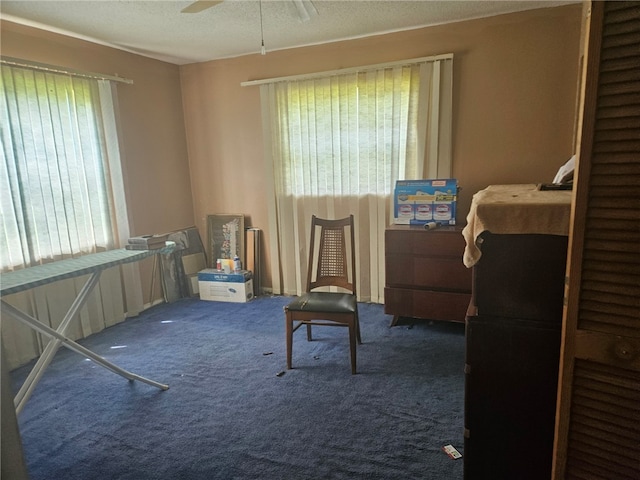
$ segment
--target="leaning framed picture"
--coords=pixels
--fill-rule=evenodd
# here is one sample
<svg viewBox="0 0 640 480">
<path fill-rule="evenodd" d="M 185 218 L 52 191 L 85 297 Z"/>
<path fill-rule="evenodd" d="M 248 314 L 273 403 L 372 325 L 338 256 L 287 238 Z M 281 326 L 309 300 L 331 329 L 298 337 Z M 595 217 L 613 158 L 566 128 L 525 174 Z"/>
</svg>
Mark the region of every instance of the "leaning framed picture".
<svg viewBox="0 0 640 480">
<path fill-rule="evenodd" d="M 215 268 L 217 258 L 226 259 L 224 258 L 233 259 L 237 254 L 243 265 L 245 264 L 244 251 L 244 239 L 245 235 L 244 220 L 244 215 L 240 214 L 212 214 L 207 216 L 207 230 L 208 234 L 207 247 L 209 266 Z"/>
</svg>

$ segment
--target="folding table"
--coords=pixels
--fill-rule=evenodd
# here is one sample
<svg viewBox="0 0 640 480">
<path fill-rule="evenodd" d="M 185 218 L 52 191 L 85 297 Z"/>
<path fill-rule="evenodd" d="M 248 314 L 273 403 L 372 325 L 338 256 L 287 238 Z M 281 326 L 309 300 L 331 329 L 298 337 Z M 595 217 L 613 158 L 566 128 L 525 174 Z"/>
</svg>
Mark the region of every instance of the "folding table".
<svg viewBox="0 0 640 480">
<path fill-rule="evenodd" d="M 42 323 L 35 318 L 23 312 L 1 299 L 1 312 L 12 317 L 51 338 L 40 357 L 14 399 L 16 412 L 20 413 L 36 385 L 58 349 L 62 345 L 84 356 L 102 366 L 132 381 L 137 380 L 167 391 L 169 386 L 126 371 L 65 336 L 68 326 L 86 302 L 90 293 L 97 283 L 103 270 L 119 265 L 138 261 L 153 255 L 171 253 L 175 248 L 175 242 L 167 242 L 164 248 L 152 250 L 137 250 L 117 249 L 49 263 L 2 274 L 0 285 L 0 297 L 15 293 L 60 280 L 89 274 L 89 277 L 56 330 Z"/>
</svg>

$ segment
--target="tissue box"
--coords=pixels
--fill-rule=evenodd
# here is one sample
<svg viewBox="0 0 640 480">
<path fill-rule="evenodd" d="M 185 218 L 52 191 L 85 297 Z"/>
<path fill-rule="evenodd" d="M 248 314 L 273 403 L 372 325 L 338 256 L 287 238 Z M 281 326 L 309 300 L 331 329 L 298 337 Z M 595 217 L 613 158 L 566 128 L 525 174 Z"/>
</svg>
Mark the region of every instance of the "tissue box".
<svg viewBox="0 0 640 480">
<path fill-rule="evenodd" d="M 210 301 L 217 301 L 241 303 L 246 303 L 254 298 L 253 285 L 252 272 L 248 271 L 241 271 L 237 273 L 231 273 L 227 274 L 222 271 L 211 269 L 204 269 L 198 273 L 198 282 L 200 299 Z"/>
<path fill-rule="evenodd" d="M 458 187 L 456 179 L 426 179 L 422 180 L 397 180 L 394 192 L 394 224 L 421 225 L 432 222 L 442 225 L 456 225 L 456 207 Z"/>
</svg>

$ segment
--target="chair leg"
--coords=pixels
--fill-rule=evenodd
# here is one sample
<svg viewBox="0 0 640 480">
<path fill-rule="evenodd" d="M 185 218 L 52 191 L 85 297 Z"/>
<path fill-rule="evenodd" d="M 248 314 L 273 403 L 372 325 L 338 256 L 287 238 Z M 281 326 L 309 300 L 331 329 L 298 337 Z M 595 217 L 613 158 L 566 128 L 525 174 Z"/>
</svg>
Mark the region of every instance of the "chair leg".
<svg viewBox="0 0 640 480">
<path fill-rule="evenodd" d="M 356 339 L 357 335 L 356 322 L 355 320 L 350 322 L 348 327 L 349 331 L 350 354 L 351 358 L 351 373 L 356 375 Z"/>
<path fill-rule="evenodd" d="M 312 333 L 311 326 L 310 324 L 306 324 L 307 335 L 307 339 L 308 341 L 312 341 Z"/>
<path fill-rule="evenodd" d="M 356 312 L 355 319 L 356 326 L 357 340 L 358 344 L 362 344 L 362 342 L 360 330 L 359 317 L 357 313 Z"/>
<path fill-rule="evenodd" d="M 286 326 L 286 355 L 287 369 L 292 369 L 292 350 L 293 328 L 293 320 L 290 313 L 286 311 L 286 316 L 285 320 Z"/>
</svg>

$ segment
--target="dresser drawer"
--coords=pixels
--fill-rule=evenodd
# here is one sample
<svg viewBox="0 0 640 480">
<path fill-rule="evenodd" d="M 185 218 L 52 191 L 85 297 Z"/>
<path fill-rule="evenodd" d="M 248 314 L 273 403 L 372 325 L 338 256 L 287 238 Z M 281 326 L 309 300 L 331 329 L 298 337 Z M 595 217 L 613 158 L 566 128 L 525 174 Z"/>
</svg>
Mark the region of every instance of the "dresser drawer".
<svg viewBox="0 0 640 480">
<path fill-rule="evenodd" d="M 390 287 L 403 287 L 421 288 L 437 290 L 450 290 L 470 293 L 472 285 L 472 270 L 465 267 L 462 261 L 462 257 L 419 257 L 408 255 L 393 254 L 386 257 L 386 285 Z"/>
<path fill-rule="evenodd" d="M 400 316 L 437 320 L 464 322 L 471 297 L 471 293 L 459 293 L 409 289 L 405 288 L 385 288 L 385 313 Z"/>
<path fill-rule="evenodd" d="M 555 323 L 562 322 L 568 242 L 568 236 L 527 234 L 493 234 L 484 231 L 480 237 L 482 241 L 482 258 L 473 268 L 475 273 L 474 300 L 479 313 L 483 315 L 520 318 Z"/>
<path fill-rule="evenodd" d="M 387 229 L 385 233 L 385 251 L 389 254 L 397 253 L 415 255 L 438 256 L 455 256 L 461 259 L 465 244 L 464 239 L 459 228 L 451 227 L 442 227 L 432 230 L 426 230 L 422 228 L 411 227 L 410 229 L 402 230 L 396 226 L 396 229 Z"/>
</svg>

